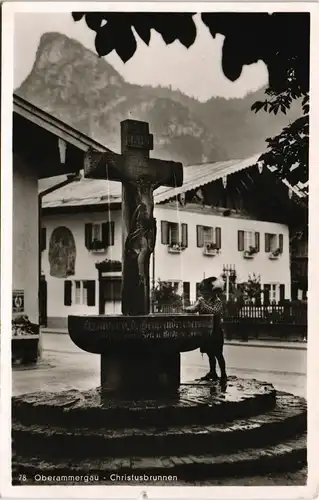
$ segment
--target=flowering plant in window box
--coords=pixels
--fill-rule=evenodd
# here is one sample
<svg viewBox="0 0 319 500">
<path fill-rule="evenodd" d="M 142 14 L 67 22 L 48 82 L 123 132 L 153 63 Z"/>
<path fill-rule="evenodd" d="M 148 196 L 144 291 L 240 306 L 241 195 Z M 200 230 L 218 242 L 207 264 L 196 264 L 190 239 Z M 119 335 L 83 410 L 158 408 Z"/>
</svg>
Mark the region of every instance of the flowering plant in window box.
<svg viewBox="0 0 319 500">
<path fill-rule="evenodd" d="M 280 248 L 278 248 L 276 249 L 270 253 L 269 258 L 272 259 L 276 259 L 280 256 L 282 252 Z"/>
<path fill-rule="evenodd" d="M 94 252 L 105 252 L 106 250 L 106 245 L 103 241 L 95 239 L 92 242 L 91 246 L 91 250 Z"/>
<path fill-rule="evenodd" d="M 248 250 L 245 250 L 243 254 L 244 256 L 244 258 L 253 258 L 253 257 L 257 252 L 257 248 L 252 246 L 250 246 Z"/>
<path fill-rule="evenodd" d="M 181 243 L 172 243 L 168 245 L 168 251 L 171 253 L 179 253 L 183 250 L 185 249 L 185 245 L 184 245 Z"/>
<path fill-rule="evenodd" d="M 204 252 L 203 250 L 204 255 L 216 255 L 218 252 L 219 254 L 219 249 L 217 247 L 216 243 L 210 242 L 206 243 L 205 242 L 204 248 Z"/>
</svg>

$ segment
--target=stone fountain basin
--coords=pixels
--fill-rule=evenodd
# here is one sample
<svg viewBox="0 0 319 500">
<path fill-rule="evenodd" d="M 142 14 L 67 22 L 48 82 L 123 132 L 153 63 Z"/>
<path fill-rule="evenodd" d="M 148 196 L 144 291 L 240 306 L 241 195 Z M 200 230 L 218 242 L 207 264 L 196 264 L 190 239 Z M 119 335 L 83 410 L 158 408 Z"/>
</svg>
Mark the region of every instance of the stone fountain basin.
<svg viewBox="0 0 319 500">
<path fill-rule="evenodd" d="M 213 326 L 213 319 L 212 315 L 182 314 L 157 314 L 141 316 L 103 315 L 95 316 L 85 315 L 68 317 L 68 331 L 73 342 L 81 349 L 91 353 L 99 354 L 122 353 L 127 352 L 131 353 L 135 351 L 139 353 L 154 351 L 184 352 L 193 350 L 198 348 L 203 340 L 210 337 Z"/>
</svg>

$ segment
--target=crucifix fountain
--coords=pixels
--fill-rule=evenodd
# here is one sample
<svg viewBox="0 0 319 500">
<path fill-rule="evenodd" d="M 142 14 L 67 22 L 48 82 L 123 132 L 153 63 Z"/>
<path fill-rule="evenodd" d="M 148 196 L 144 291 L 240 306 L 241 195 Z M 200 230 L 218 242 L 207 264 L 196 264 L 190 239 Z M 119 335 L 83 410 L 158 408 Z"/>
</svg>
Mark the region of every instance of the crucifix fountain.
<svg viewBox="0 0 319 500">
<path fill-rule="evenodd" d="M 178 389 L 180 382 L 180 352 L 197 348 L 201 337 L 209 334 L 212 318 L 208 316 L 201 317 L 180 314 L 176 315 L 150 315 L 150 278 L 149 274 L 150 258 L 155 246 L 156 234 L 156 221 L 154 217 L 154 190 L 160 186 L 179 187 L 183 182 L 183 168 L 181 163 L 150 158 L 150 152 L 153 148 L 153 136 L 149 132 L 148 123 L 134 120 L 126 120 L 121 123 L 121 154 L 89 152 L 85 162 L 85 177 L 118 181 L 122 182 L 122 316 L 69 316 L 69 334 L 76 345 L 85 350 L 101 354 L 101 386 L 105 391 L 116 392 L 126 391 L 144 393 Z"/>
<path fill-rule="evenodd" d="M 165 485 L 177 485 L 181 481 L 195 481 L 235 475 L 268 474 L 281 468 L 289 470 L 303 466 L 306 461 L 305 431 L 306 427 L 306 402 L 300 398 L 276 391 L 272 385 L 254 380 L 230 377 L 226 391 L 210 381 L 192 381 L 180 383 L 180 352 L 197 349 L 202 341 L 212 330 L 213 318 L 209 315 L 149 314 L 149 266 L 156 239 L 153 192 L 159 186 L 181 186 L 183 181 L 182 164 L 149 158 L 153 143 L 147 123 L 129 120 L 121 123 L 122 154 L 90 152 L 86 157 L 85 173 L 87 177 L 120 181 L 122 185 L 123 248 L 122 271 L 122 315 L 70 316 L 68 322 L 70 337 L 79 348 L 101 356 L 101 387 L 86 391 L 67 388 L 59 393 L 42 391 L 14 397 L 12 401 L 13 442 L 12 467 L 14 484 L 56 484 L 53 478 L 60 477 L 59 484 L 70 484 L 70 477 L 97 477 L 100 484 L 115 484 L 112 477 L 122 478 L 116 484 L 141 484 L 153 477 L 165 477 Z M 133 475 L 139 479 L 135 483 L 125 479 Z"/>
</svg>

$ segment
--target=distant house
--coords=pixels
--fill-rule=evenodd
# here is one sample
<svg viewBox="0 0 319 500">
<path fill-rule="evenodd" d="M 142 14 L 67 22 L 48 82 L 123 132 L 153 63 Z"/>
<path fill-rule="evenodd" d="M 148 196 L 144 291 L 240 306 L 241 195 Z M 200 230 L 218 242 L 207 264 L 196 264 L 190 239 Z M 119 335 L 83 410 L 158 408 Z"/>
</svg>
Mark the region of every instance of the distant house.
<svg viewBox="0 0 319 500">
<path fill-rule="evenodd" d="M 221 274 L 224 265 L 233 265 L 236 269 L 238 281 L 245 281 L 254 273 L 260 276 L 264 302 L 280 302 L 291 297 L 291 286 L 289 232 L 290 222 L 301 209 L 288 195 L 288 187 L 276 178 L 268 169 L 260 170 L 257 165 L 258 155 L 247 159 L 190 166 L 184 169 L 184 185 L 179 188 L 159 188 L 155 193 L 155 216 L 157 220 L 157 239 L 155 251 L 151 264 L 151 281 L 170 281 L 186 300 L 196 300 L 197 283 L 205 276 Z M 120 313 L 122 232 L 121 213 L 121 185 L 115 182 L 80 178 L 42 197 L 42 293 L 46 292 L 44 321 L 50 327 L 66 327 L 68 315 L 77 314 Z M 60 260 L 67 263 L 61 274 L 59 264 Z M 68 260 L 62 254 L 68 248 Z"/>
</svg>

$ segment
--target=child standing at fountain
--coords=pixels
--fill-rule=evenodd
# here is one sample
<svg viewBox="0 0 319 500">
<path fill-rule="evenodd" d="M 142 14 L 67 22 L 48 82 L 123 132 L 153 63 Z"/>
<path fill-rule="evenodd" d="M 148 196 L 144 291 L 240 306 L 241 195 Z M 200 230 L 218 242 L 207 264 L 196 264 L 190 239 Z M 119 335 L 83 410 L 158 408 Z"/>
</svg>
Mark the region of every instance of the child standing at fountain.
<svg viewBox="0 0 319 500">
<path fill-rule="evenodd" d="M 211 337 L 202 343 L 199 350 L 203 353 L 206 353 L 209 359 L 210 370 L 201 380 L 218 380 L 216 369 L 216 358 L 218 362 L 221 374 L 221 382 L 225 383 L 227 380 L 225 359 L 223 355 L 224 335 L 222 325 L 223 305 L 220 296 L 223 289 L 223 281 L 214 277 L 203 279 L 199 286 L 199 291 L 201 295 L 194 305 L 186 308 L 186 312 L 197 312 L 200 314 L 212 314 L 214 317 L 214 330 Z"/>
</svg>

